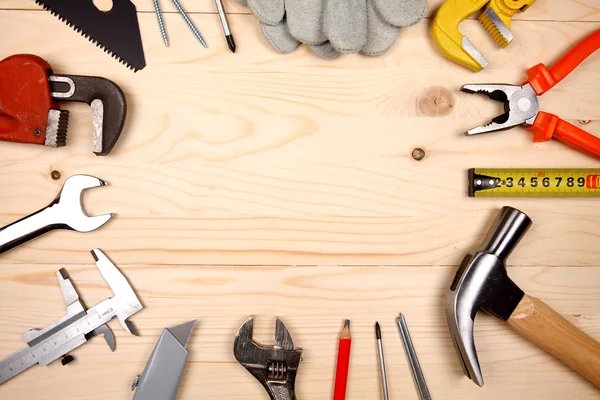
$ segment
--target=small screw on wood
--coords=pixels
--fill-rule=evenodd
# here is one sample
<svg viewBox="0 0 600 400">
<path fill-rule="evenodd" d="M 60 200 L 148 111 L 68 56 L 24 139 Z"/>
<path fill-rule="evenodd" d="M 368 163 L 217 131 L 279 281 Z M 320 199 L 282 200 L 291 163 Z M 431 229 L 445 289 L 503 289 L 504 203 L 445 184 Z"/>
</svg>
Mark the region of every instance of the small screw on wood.
<svg viewBox="0 0 600 400">
<path fill-rule="evenodd" d="M 414 160 L 421 161 L 425 156 L 425 151 L 421 148 L 415 148 L 412 152 L 412 156 Z"/>
<path fill-rule="evenodd" d="M 590 123 L 592 121 L 590 120 L 579 120 L 578 122 L 582 125 L 586 125 Z"/>
<path fill-rule="evenodd" d="M 54 170 L 51 172 L 51 176 L 53 180 L 59 180 L 61 176 L 60 172 L 56 170 Z"/>
</svg>

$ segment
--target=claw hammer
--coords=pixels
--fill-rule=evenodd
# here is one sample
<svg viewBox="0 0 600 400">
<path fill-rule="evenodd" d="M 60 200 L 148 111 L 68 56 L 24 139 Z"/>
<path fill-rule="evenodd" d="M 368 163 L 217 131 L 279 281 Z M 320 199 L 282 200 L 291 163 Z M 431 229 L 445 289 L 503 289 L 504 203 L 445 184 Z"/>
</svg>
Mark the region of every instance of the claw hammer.
<svg viewBox="0 0 600 400">
<path fill-rule="evenodd" d="M 576 327 L 542 301 L 526 294 L 508 277 L 505 264 L 507 258 L 531 225 L 530 217 L 518 210 L 510 207 L 503 207 L 500 212 L 482 245 L 473 255 L 467 254 L 458 270 L 447 294 L 446 303 L 446 315 L 452 338 L 466 375 L 478 385 L 483 387 L 483 379 L 474 343 L 473 330 L 476 313 L 481 309 L 506 322 L 519 333 L 555 356 L 600 388 L 600 343 Z"/>
</svg>

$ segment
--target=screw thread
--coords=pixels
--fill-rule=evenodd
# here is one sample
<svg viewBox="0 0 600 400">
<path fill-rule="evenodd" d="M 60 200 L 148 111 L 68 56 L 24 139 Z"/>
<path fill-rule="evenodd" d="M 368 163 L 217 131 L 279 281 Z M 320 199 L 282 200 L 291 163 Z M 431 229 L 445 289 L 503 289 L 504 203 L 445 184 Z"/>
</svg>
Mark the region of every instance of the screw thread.
<svg viewBox="0 0 600 400">
<path fill-rule="evenodd" d="M 164 44 L 165 42 L 166 47 L 169 47 L 169 44 L 167 35 L 160 8 L 158 1 L 159 0 L 153 0 L 156 13 L 160 29 L 163 38 Z"/>
<path fill-rule="evenodd" d="M 204 47 L 208 47 L 207 46 L 203 38 L 185 11 L 179 3 L 178 0 L 173 0 L 173 2 L 175 6 L 186 22 L 194 34 L 200 42 Z"/>
</svg>

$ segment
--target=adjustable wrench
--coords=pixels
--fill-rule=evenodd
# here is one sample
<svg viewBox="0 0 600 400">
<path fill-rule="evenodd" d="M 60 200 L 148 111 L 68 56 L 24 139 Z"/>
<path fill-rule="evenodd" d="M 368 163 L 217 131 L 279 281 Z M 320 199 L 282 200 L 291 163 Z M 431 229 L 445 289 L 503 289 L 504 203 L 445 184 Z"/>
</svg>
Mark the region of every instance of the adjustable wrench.
<svg viewBox="0 0 600 400">
<path fill-rule="evenodd" d="M 87 189 L 107 185 L 103 180 L 89 175 L 75 175 L 66 180 L 61 190 L 55 199 L 46 207 L 20 220 L 0 229 L 0 254 L 12 249 L 54 229 L 66 229 L 81 232 L 90 232 L 104 225 L 113 215 L 112 213 L 91 217 L 84 212 L 81 202 L 82 192 Z"/>
<path fill-rule="evenodd" d="M 289 332 L 281 320 L 277 319 L 276 323 L 275 340 L 275 346 L 266 346 L 257 344 L 253 339 L 253 317 L 249 317 L 242 325 L 237 332 L 234 343 L 234 354 L 237 361 L 245 367 L 263 386 L 272 400 L 295 400 L 295 381 L 298 367 L 301 360 L 302 349 L 294 349 L 293 341 Z"/>
</svg>

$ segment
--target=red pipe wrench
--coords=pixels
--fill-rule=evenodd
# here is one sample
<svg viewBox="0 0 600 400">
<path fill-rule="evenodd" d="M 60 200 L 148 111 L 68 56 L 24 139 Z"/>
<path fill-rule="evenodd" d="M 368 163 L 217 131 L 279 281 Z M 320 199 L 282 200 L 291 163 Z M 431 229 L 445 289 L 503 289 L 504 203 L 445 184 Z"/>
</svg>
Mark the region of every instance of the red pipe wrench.
<svg viewBox="0 0 600 400">
<path fill-rule="evenodd" d="M 59 102 L 64 101 L 84 102 L 90 105 L 93 111 L 94 133 L 94 141 L 93 150 L 96 155 L 106 155 L 112 150 L 122 131 L 126 115 L 126 102 L 124 94 L 116 84 L 106 78 L 69 75 L 55 75 L 47 62 L 41 58 L 33 55 L 15 55 L 0 61 L 0 140 L 23 143 L 30 143 L 56 147 L 64 146 L 66 142 L 69 112 L 60 108 Z"/>
</svg>

